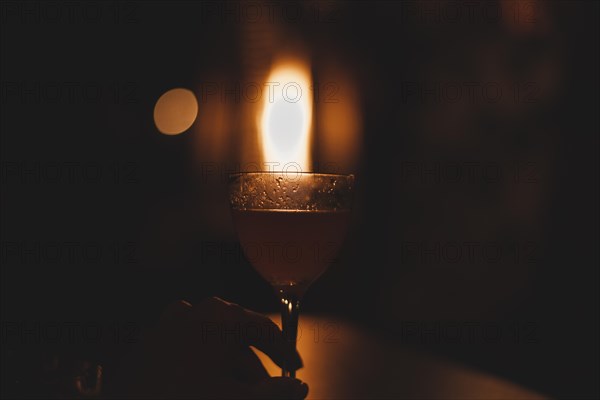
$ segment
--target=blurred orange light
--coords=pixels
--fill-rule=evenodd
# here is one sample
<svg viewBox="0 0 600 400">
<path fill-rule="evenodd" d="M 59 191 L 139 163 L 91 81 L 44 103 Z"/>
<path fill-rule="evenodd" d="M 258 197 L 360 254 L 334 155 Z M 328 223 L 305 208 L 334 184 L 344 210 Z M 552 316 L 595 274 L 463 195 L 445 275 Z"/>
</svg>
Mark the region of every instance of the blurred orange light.
<svg viewBox="0 0 600 400">
<path fill-rule="evenodd" d="M 157 101 L 154 110 L 154 119 L 157 129 L 162 133 L 166 135 L 176 135 L 184 132 L 192 126 L 198 114 L 198 103 L 194 93 L 187 89 L 179 88 L 175 88 L 164 93 Z"/>
</svg>

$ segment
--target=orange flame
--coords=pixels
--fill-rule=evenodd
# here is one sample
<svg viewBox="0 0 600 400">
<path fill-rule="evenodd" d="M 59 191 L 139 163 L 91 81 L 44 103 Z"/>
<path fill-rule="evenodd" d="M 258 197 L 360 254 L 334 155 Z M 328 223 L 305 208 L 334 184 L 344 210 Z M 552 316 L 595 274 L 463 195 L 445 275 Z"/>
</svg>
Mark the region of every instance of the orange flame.
<svg viewBox="0 0 600 400">
<path fill-rule="evenodd" d="M 272 69 L 267 79 L 263 102 L 263 107 L 257 122 L 263 162 L 272 170 L 285 171 L 292 168 L 307 171 L 311 171 L 311 142 L 313 98 L 311 88 L 311 78 L 309 65 L 303 62 L 286 60 L 276 63 Z"/>
</svg>

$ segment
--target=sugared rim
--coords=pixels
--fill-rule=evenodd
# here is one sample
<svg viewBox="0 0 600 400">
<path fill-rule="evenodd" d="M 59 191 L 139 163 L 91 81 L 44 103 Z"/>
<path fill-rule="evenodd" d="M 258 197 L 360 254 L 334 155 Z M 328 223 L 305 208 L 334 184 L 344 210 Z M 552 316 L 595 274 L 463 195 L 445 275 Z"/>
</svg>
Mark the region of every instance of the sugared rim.
<svg viewBox="0 0 600 400">
<path fill-rule="evenodd" d="M 241 176 L 258 175 L 269 175 L 284 174 L 292 176 L 296 176 L 300 175 L 305 176 L 315 176 L 330 177 L 334 177 L 355 178 L 355 174 L 343 174 L 325 173 L 303 172 L 298 172 L 276 171 L 253 171 L 251 172 L 240 172 L 229 174 L 229 179 L 234 179 Z"/>
</svg>

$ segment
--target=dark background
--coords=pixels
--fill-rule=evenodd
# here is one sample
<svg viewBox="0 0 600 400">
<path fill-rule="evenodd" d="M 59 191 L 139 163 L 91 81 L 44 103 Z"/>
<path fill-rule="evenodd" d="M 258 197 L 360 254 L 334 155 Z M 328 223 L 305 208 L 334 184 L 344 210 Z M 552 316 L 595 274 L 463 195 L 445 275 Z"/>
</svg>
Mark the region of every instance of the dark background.
<svg viewBox="0 0 600 400">
<path fill-rule="evenodd" d="M 303 312 L 338 316 L 384 333 L 406 344 L 486 370 L 553 397 L 598 398 L 598 3 L 593 1 L 551 2 L 324 2 L 290 3 L 294 10 L 305 10 L 299 17 L 286 16 L 276 7 L 277 46 L 301 39 L 309 52 L 315 77 L 323 76 L 328 60 L 352 76 L 360 104 L 359 153 L 346 167 L 358 176 L 356 206 L 352 229 L 337 263 L 314 285 L 305 300 Z M 249 23 L 239 3 L 196 3 L 60 3 L 2 1 L 1 47 L 1 180 L 2 391 L 13 396 L 54 390 L 55 380 L 47 378 L 54 357 L 95 360 L 111 366 L 136 340 L 139 329 L 152 325 L 166 303 L 182 298 L 197 301 L 211 293 L 263 312 L 275 311 L 274 296 L 240 254 L 227 208 L 225 176 L 241 152 L 236 135 L 244 123 L 239 111 L 245 100 L 212 98 L 213 106 L 226 108 L 229 134 L 218 157 L 203 148 L 202 124 L 211 118 L 199 93 L 207 80 L 233 84 L 246 78 L 245 27 Z M 200 98 L 198 117 L 190 130 L 178 136 L 160 135 L 152 119 L 157 97 L 174 87 L 188 87 Z M 493 327 L 503 338 L 453 342 L 438 334 L 453 323 Z M 119 333 L 117 340 L 84 341 L 79 333 L 65 340 L 65 325 L 100 324 L 107 336 Z M 438 333 L 404 337 L 407 321 Z M 63 328 L 61 340 L 51 340 L 43 335 L 52 322 Z M 484 249 L 501 250 L 499 255 L 482 257 Z M 463 174 L 461 179 L 449 178 L 456 165 Z M 204 161 L 218 166 L 217 172 L 206 172 Z M 475 258 L 466 257 L 466 247 L 477 249 Z M 459 84 L 460 100 L 449 88 Z M 460 247 L 461 257 L 447 255 Z"/>
</svg>

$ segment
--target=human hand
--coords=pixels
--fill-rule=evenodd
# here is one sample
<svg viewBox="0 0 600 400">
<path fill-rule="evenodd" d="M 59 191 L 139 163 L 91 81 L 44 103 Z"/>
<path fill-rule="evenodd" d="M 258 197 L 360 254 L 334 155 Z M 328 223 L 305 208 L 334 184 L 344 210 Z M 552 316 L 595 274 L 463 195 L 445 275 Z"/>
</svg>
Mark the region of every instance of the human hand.
<svg viewBox="0 0 600 400">
<path fill-rule="evenodd" d="M 265 316 L 213 297 L 209 298 L 194 306 L 183 301 L 170 305 L 164 313 L 157 328 L 146 337 L 141 347 L 141 353 L 133 357 L 125 373 L 125 393 L 130 396 L 173 398 L 280 398 L 303 399 L 308 393 L 307 385 L 296 379 L 270 376 L 249 346 L 253 346 L 265 353 L 280 367 L 285 359 L 298 369 L 303 365 L 298 352 L 291 353 L 278 326 Z"/>
</svg>

